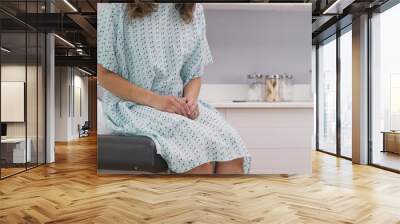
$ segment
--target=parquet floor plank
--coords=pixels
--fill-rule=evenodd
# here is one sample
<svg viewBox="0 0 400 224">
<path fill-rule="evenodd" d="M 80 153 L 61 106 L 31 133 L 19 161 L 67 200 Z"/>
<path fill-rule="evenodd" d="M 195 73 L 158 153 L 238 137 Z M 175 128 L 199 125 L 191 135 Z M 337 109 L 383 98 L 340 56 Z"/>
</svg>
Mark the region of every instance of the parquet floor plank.
<svg viewBox="0 0 400 224">
<path fill-rule="evenodd" d="M 209 177 L 201 176 L 141 176 L 119 175 L 96 175 L 96 142 L 94 137 L 88 137 L 75 142 L 56 144 L 56 163 L 43 166 L 4 180 L 0 181 L 0 223 L 120 223 L 247 223 L 363 223 L 380 224 L 393 223 L 400 224 L 400 175 L 372 167 L 356 165 L 348 161 L 317 152 L 313 153 L 313 175 L 295 175 L 286 177 L 278 175 Z"/>
</svg>

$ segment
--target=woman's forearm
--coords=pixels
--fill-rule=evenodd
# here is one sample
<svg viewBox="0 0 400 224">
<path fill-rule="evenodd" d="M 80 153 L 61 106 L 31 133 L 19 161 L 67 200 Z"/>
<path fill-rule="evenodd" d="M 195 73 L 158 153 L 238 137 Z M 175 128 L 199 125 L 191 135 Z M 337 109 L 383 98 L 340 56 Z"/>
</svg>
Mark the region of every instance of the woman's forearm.
<svg viewBox="0 0 400 224">
<path fill-rule="evenodd" d="M 201 86 L 201 78 L 196 78 L 194 79 L 193 79 L 184 87 L 183 96 L 189 99 L 195 100 L 196 101 L 199 95 L 200 90 Z"/>
<path fill-rule="evenodd" d="M 140 104 L 150 106 L 152 101 L 156 94 L 146 89 L 137 86 L 131 83 L 127 80 L 116 74 L 106 69 L 101 65 L 98 64 L 97 67 L 98 77 L 98 81 L 101 86 L 109 91 L 113 94 L 125 100 L 134 102 Z"/>
</svg>

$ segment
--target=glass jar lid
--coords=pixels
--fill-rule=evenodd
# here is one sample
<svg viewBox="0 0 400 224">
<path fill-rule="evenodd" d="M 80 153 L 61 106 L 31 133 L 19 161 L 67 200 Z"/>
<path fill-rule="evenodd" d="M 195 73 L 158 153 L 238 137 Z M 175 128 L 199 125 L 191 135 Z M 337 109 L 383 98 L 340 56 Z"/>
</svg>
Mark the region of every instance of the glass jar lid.
<svg viewBox="0 0 400 224">
<path fill-rule="evenodd" d="M 250 73 L 252 74 L 248 74 L 247 77 L 248 79 L 252 79 L 256 78 L 256 74 L 254 73 Z"/>
<path fill-rule="evenodd" d="M 257 74 L 254 76 L 258 79 L 262 79 L 263 77 L 263 75 L 261 74 Z"/>
<path fill-rule="evenodd" d="M 272 75 L 271 78 L 274 79 L 280 79 L 284 76 L 280 75 L 276 74 L 277 75 Z"/>
<path fill-rule="evenodd" d="M 287 74 L 285 74 L 284 78 L 289 79 L 293 79 L 293 75 Z"/>
</svg>

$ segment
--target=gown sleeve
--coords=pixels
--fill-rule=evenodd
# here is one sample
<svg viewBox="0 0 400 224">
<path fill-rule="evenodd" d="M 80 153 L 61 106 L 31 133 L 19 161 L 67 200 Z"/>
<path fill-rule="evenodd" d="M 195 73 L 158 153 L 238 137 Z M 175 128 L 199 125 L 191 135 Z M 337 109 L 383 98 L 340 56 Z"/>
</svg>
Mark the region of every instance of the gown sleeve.
<svg viewBox="0 0 400 224">
<path fill-rule="evenodd" d="M 191 80 L 195 78 L 203 76 L 205 66 L 213 62 L 213 60 L 210 49 L 207 39 L 206 34 L 206 27 L 203 7 L 198 3 L 197 3 L 195 16 L 194 21 L 195 33 L 195 37 L 193 38 L 195 42 L 194 47 L 191 53 L 188 58 L 184 63 L 180 74 L 183 82 L 183 87 Z"/>
<path fill-rule="evenodd" d="M 118 4 L 112 3 L 114 4 L 106 3 L 100 3 L 98 9 L 97 22 L 98 26 L 97 31 L 97 63 L 101 65 L 108 70 L 121 75 L 118 63 L 117 54 L 118 56 L 117 49 L 118 51 L 117 43 L 118 45 L 117 36 L 118 22 L 120 14 Z"/>
</svg>

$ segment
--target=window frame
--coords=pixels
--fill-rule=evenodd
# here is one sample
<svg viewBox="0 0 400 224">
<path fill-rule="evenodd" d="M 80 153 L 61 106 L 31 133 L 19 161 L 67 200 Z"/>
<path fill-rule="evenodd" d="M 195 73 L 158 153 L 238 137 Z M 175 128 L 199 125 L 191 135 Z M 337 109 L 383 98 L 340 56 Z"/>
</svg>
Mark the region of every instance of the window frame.
<svg viewBox="0 0 400 224">
<path fill-rule="evenodd" d="M 316 150 L 324 153 L 348 160 L 352 160 L 352 158 L 342 155 L 341 144 L 341 107 L 340 109 L 341 101 L 340 93 L 341 79 L 341 68 L 340 59 L 341 61 L 340 48 L 341 36 L 348 32 L 352 32 L 352 23 L 350 23 L 343 27 L 344 28 L 338 29 L 335 33 L 324 39 L 320 41 L 316 45 L 316 91 Z M 319 49 L 321 44 L 330 42 L 331 41 L 336 41 L 336 102 L 336 153 L 329 152 L 325 150 L 320 148 L 319 138 L 320 134 L 319 126 L 320 119 L 319 115 L 320 109 L 319 101 L 320 97 L 319 93 L 320 89 L 320 81 L 319 79 L 320 75 L 319 71 L 320 67 L 319 62 Z"/>
</svg>

